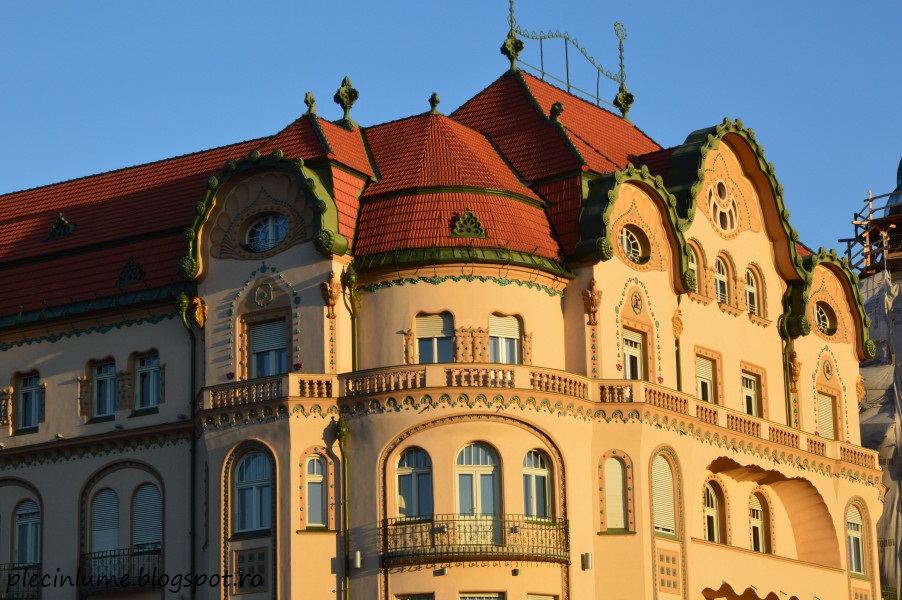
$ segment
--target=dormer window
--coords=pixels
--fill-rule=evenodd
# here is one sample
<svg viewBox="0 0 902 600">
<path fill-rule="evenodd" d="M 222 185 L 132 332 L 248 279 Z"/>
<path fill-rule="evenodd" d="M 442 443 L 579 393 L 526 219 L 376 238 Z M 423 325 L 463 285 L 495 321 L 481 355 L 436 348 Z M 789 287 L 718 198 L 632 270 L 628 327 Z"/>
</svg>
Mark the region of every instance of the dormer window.
<svg viewBox="0 0 902 600">
<path fill-rule="evenodd" d="M 648 240 L 643 231 L 637 227 L 630 225 L 625 225 L 621 230 L 620 241 L 623 252 L 627 259 L 636 264 L 646 264 L 649 260 L 650 254 Z"/>
<path fill-rule="evenodd" d="M 288 220 L 285 216 L 278 214 L 270 214 L 255 221 L 248 227 L 246 235 L 246 244 L 249 249 L 254 252 L 261 253 L 266 252 L 278 246 L 286 239 L 289 227 Z"/>
<path fill-rule="evenodd" d="M 827 336 L 831 336 L 835 334 L 837 330 L 837 322 L 835 312 L 827 303 L 818 301 L 815 306 L 815 322 L 816 326 L 821 333 Z"/>
</svg>

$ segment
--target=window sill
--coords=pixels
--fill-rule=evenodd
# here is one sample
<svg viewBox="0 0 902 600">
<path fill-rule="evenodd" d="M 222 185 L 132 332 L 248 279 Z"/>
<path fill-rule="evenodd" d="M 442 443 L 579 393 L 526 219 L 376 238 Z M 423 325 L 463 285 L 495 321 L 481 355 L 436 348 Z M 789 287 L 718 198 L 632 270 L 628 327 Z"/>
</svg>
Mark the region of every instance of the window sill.
<svg viewBox="0 0 902 600">
<path fill-rule="evenodd" d="M 159 413 L 159 408 L 160 407 L 156 406 L 151 407 L 136 409 L 127 417 L 129 418 L 140 417 Z"/>
<path fill-rule="evenodd" d="M 109 414 L 111 415 L 96 416 L 87 421 L 87 424 L 91 424 L 98 423 L 107 422 L 115 420 L 115 414 Z"/>
<path fill-rule="evenodd" d="M 721 311 L 725 313 L 730 314 L 733 316 L 738 316 L 744 312 L 740 309 L 727 303 L 718 302 L 718 305 Z"/>
<path fill-rule="evenodd" d="M 636 535 L 637 533 L 636 531 L 632 531 L 625 529 L 608 529 L 608 530 L 596 532 L 600 536 L 613 535 Z M 658 535 L 664 535 L 662 534 L 655 534 Z"/>
<path fill-rule="evenodd" d="M 12 434 L 13 436 L 33 434 L 38 432 L 39 428 L 37 425 L 32 427 L 25 427 L 16 429 Z"/>
<path fill-rule="evenodd" d="M 711 303 L 713 300 L 713 298 L 694 292 L 689 292 L 689 299 L 698 303 L 706 305 Z"/>
<path fill-rule="evenodd" d="M 328 527 L 307 527 L 306 529 L 302 529 L 296 530 L 296 534 L 319 533 L 337 534 L 337 531 L 333 529 L 329 529 Z"/>
<path fill-rule="evenodd" d="M 751 322 L 757 325 L 764 327 L 771 325 L 772 321 L 769 320 L 757 315 L 748 312 L 748 317 Z"/>
<path fill-rule="evenodd" d="M 859 580 L 864 581 L 870 581 L 870 579 L 867 575 L 860 573 L 853 572 L 849 571 L 850 578 Z"/>
<path fill-rule="evenodd" d="M 678 541 L 681 539 L 674 534 L 667 533 L 659 531 L 655 531 L 654 534 L 655 537 L 671 540 Z"/>
</svg>

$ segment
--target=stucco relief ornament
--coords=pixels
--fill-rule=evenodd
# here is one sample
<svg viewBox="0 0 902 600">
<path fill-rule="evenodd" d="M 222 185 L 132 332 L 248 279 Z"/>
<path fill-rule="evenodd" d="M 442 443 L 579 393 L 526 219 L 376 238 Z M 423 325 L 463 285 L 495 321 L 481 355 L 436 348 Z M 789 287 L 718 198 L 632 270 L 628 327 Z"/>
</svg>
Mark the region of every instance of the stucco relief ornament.
<svg viewBox="0 0 902 600">
<path fill-rule="evenodd" d="M 672 320 L 672 324 L 674 337 L 677 341 L 684 329 L 684 325 L 682 319 L 682 313 L 680 308 L 676 308 L 673 315 Z"/>
<path fill-rule="evenodd" d="M 341 293 L 341 283 L 336 277 L 334 272 L 330 272 L 328 281 L 320 282 L 322 296 L 327 308 L 327 317 L 332 320 L 336 319 L 335 306 Z"/>
<path fill-rule="evenodd" d="M 597 314 L 600 304 L 602 296 L 602 291 L 597 289 L 594 277 L 591 281 L 588 289 L 582 291 L 582 294 L 585 308 L 589 317 L 588 324 L 591 326 L 597 326 Z"/>
<path fill-rule="evenodd" d="M 196 296 L 191 299 L 190 303 L 191 319 L 197 324 L 200 329 L 203 329 L 205 324 L 207 313 L 207 307 L 202 298 Z"/>
<path fill-rule="evenodd" d="M 792 351 L 790 358 L 791 382 L 791 393 L 798 393 L 798 384 L 801 374 L 802 367 L 796 351 Z"/>
<path fill-rule="evenodd" d="M 273 293 L 271 285 L 267 283 L 265 283 L 256 287 L 254 291 L 254 301 L 257 306 L 262 308 L 267 306 L 273 300 Z"/>
</svg>

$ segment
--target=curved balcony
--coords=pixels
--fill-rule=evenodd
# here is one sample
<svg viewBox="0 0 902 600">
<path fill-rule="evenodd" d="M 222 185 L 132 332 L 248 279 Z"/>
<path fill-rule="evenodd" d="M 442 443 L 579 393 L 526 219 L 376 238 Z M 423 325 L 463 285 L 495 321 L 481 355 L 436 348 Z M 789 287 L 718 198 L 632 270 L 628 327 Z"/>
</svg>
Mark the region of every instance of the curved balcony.
<svg viewBox="0 0 902 600">
<path fill-rule="evenodd" d="M 402 518 L 386 519 L 382 530 L 383 561 L 385 566 L 455 560 L 512 560 L 569 563 L 569 544 L 568 521 L 560 519 L 537 519 L 519 515 L 499 515 L 473 516 L 453 514 L 449 515 L 435 515 L 429 520 Z"/>
<path fill-rule="evenodd" d="M 136 547 L 82 554 L 79 571 L 79 587 L 82 593 L 99 593 L 116 592 L 120 594 L 128 592 L 138 592 L 161 589 L 159 578 L 162 573 L 162 550 L 156 545 L 150 545 L 146 548 Z"/>
</svg>

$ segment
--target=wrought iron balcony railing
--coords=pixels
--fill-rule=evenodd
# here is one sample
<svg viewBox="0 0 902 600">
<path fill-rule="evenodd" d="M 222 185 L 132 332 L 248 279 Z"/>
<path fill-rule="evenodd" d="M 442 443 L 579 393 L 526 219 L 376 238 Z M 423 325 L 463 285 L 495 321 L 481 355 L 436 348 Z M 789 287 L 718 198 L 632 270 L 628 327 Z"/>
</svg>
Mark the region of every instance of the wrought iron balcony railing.
<svg viewBox="0 0 902 600">
<path fill-rule="evenodd" d="M 471 516 L 455 515 L 436 515 L 425 519 L 403 518 L 386 519 L 382 531 L 383 561 L 387 565 L 433 562 L 439 560 L 520 560 L 569 563 L 569 536 L 567 520 L 533 518 L 522 515 L 501 515 Z"/>
<path fill-rule="evenodd" d="M 160 589 L 160 577 L 162 573 L 162 551 L 158 546 L 148 548 L 129 548 L 83 554 L 81 558 L 78 586 L 82 592 L 113 592 L 144 591 Z"/>
<path fill-rule="evenodd" d="M 40 585 L 34 583 L 39 583 L 41 575 L 41 566 L 38 562 L 33 564 L 13 563 L 0 564 L 0 600 L 36 600 L 40 598 Z"/>
</svg>

